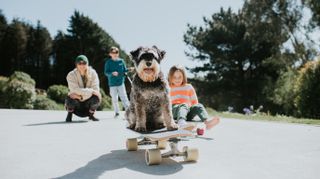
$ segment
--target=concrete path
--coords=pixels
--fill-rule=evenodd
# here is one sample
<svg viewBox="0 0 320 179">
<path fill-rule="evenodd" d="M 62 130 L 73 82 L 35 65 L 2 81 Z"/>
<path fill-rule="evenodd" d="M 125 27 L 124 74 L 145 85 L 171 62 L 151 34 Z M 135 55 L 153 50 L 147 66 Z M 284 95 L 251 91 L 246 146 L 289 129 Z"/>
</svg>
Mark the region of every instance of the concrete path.
<svg viewBox="0 0 320 179">
<path fill-rule="evenodd" d="M 195 163 L 184 163 L 181 158 L 165 159 L 159 166 L 146 166 L 144 159 L 144 150 L 133 152 L 127 152 L 125 146 L 126 138 L 136 136 L 131 132 L 125 129 L 125 121 L 113 118 L 113 112 L 97 112 L 96 116 L 102 120 L 98 122 L 89 121 L 85 118 L 74 117 L 74 123 L 65 123 L 66 112 L 62 111 L 0 110 L 0 179 L 43 179 L 48 178 L 73 179 L 93 179 L 100 178 L 104 179 L 131 178 L 143 179 L 160 178 L 189 179 L 190 178 L 215 179 L 320 179 L 320 126 L 315 126 L 230 119 L 222 119 L 220 124 L 210 131 L 205 131 L 205 136 L 203 137 L 179 143 L 181 148 L 185 145 L 198 148 L 200 152 L 199 162 Z"/>
</svg>

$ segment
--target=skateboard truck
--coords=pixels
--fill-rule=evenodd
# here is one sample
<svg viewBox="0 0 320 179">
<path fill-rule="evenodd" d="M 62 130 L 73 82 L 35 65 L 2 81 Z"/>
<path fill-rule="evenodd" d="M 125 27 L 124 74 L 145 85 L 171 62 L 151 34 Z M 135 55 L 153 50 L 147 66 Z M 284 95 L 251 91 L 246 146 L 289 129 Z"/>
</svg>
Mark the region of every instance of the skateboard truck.
<svg viewBox="0 0 320 179">
<path fill-rule="evenodd" d="M 179 151 L 178 148 L 178 143 L 179 139 L 175 138 L 175 139 L 170 141 L 170 149 L 169 151 L 162 154 L 161 153 L 159 149 L 147 149 L 145 153 L 145 158 L 147 165 L 153 165 L 160 164 L 162 159 L 162 158 L 177 157 L 182 156 L 184 157 L 184 161 L 190 162 L 195 161 L 193 162 L 197 161 L 198 157 L 198 149 L 195 148 L 191 149 L 190 149 L 186 146 L 184 146 L 182 151 Z"/>
<path fill-rule="evenodd" d="M 161 130 L 159 131 L 155 131 L 148 134 L 141 134 L 139 138 L 128 138 L 126 142 L 126 147 L 128 151 L 134 151 L 138 150 L 138 145 L 148 145 L 152 144 L 156 145 L 156 148 L 150 149 L 145 149 L 145 160 L 147 165 L 156 165 L 161 163 L 162 158 L 177 157 L 183 156 L 184 160 L 189 162 L 198 160 L 198 149 L 194 148 L 188 148 L 187 146 L 183 147 L 183 150 L 181 151 L 178 150 L 178 142 L 182 140 L 185 137 L 194 137 L 193 133 L 187 130 L 183 130 L 169 131 Z M 165 149 L 167 145 L 168 142 L 171 149 L 161 154 L 161 149 Z"/>
</svg>

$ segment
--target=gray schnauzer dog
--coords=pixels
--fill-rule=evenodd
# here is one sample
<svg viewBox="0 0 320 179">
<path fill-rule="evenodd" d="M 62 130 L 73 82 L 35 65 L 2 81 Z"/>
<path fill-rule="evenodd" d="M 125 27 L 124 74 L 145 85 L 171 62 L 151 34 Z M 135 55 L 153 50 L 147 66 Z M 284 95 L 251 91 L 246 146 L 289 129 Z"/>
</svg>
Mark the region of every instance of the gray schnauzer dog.
<svg viewBox="0 0 320 179">
<path fill-rule="evenodd" d="M 132 87 L 130 95 L 130 106 L 127 110 L 125 116 L 129 123 L 128 127 L 137 131 L 142 132 L 150 131 L 158 129 L 165 127 L 169 130 L 173 130 L 177 129 L 177 126 L 173 119 L 172 113 L 172 109 L 170 100 L 169 95 L 169 87 L 167 81 L 164 76 L 160 69 L 160 63 L 163 58 L 166 52 L 161 50 L 156 47 L 155 45 L 150 48 L 144 47 L 140 47 L 135 50 L 130 52 L 133 62 L 135 67 L 136 73 L 133 78 L 132 83 Z"/>
</svg>

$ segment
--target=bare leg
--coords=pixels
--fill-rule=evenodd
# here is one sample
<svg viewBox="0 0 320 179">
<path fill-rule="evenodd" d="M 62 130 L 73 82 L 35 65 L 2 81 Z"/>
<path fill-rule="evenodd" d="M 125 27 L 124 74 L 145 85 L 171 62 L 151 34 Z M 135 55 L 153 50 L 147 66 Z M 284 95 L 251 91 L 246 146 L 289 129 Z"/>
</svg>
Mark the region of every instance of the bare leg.
<svg viewBox="0 0 320 179">
<path fill-rule="evenodd" d="M 208 129 L 208 130 L 212 128 L 217 125 L 220 121 L 220 118 L 218 117 L 214 117 L 210 120 L 205 120 L 204 123 L 206 125 L 206 129 Z"/>
</svg>

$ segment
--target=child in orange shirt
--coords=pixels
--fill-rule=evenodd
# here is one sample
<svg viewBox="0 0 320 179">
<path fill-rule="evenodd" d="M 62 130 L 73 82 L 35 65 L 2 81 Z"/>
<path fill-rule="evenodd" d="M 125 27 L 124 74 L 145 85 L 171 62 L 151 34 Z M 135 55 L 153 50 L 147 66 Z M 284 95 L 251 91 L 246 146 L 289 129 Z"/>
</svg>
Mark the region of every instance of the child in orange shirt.
<svg viewBox="0 0 320 179">
<path fill-rule="evenodd" d="M 172 66 L 169 72 L 168 79 L 170 87 L 170 97 L 172 104 L 172 110 L 174 119 L 178 121 L 179 128 L 184 126 L 188 123 L 185 121 L 191 121 L 195 116 L 199 116 L 202 122 L 204 122 L 206 129 L 210 129 L 219 123 L 219 117 L 214 117 L 210 120 L 207 112 L 203 105 L 198 102 L 197 96 L 195 91 L 192 85 L 187 83 L 187 79 L 185 69 L 181 66 Z"/>
</svg>

